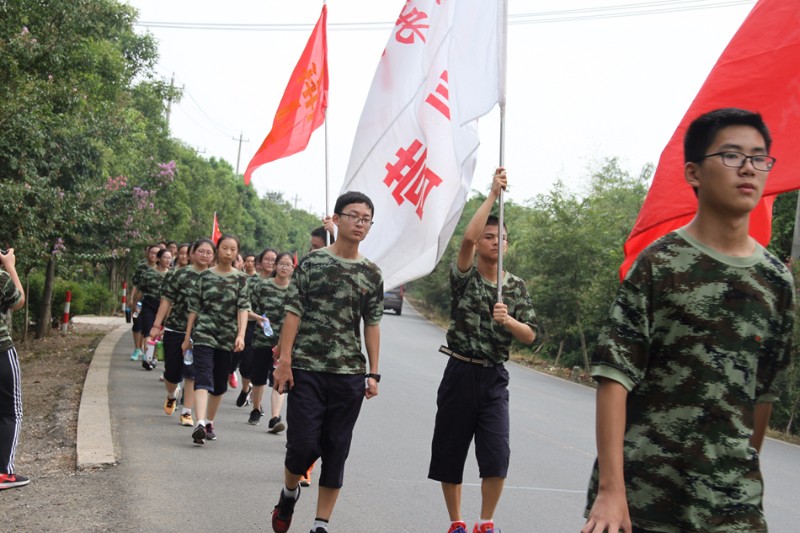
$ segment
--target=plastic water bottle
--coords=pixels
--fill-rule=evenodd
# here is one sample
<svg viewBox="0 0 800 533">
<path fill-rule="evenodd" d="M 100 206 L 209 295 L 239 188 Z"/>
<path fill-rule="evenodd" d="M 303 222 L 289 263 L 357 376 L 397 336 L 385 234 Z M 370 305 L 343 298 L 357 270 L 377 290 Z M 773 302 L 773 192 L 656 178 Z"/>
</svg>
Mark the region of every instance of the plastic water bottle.
<svg viewBox="0 0 800 533">
<path fill-rule="evenodd" d="M 152 339 L 148 339 L 146 343 L 146 351 L 145 353 L 146 361 L 152 363 L 155 357 L 156 341 Z"/>
<path fill-rule="evenodd" d="M 139 300 L 136 304 L 136 306 L 132 316 L 134 317 L 132 318 L 137 318 L 139 315 L 142 308 L 142 302 L 140 301 Z"/>
<path fill-rule="evenodd" d="M 193 364 L 193 341 L 190 340 L 190 348 L 185 351 L 183 357 L 184 365 L 189 366 Z"/>
<path fill-rule="evenodd" d="M 271 327 L 269 320 L 266 316 L 267 315 L 261 315 L 264 320 L 263 327 L 263 331 L 265 336 L 269 337 L 273 336 L 274 333 Z"/>
</svg>

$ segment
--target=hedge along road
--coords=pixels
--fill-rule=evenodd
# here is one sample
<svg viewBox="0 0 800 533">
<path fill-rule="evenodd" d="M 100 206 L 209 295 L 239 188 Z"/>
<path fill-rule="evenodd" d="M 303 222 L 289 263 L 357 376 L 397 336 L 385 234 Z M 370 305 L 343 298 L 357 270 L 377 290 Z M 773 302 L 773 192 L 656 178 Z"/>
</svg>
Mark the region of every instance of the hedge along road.
<svg viewBox="0 0 800 533">
<path fill-rule="evenodd" d="M 193 446 L 189 428 L 178 426 L 177 413 L 169 417 L 163 413 L 164 389 L 157 372 L 147 372 L 128 358 L 133 344 L 128 334 L 115 345 L 110 372 L 110 406 L 119 465 L 112 467 L 125 480 L 125 494 L 108 495 L 133 510 L 124 530 L 175 531 L 191 527 L 200 530 L 270 530 L 269 517 L 282 484 L 285 436 L 267 434 L 265 417 L 259 426 L 247 425 L 249 407 L 237 408 L 234 403 L 238 390 L 227 392 L 214 425 L 219 439 L 202 447 Z M 345 474 L 345 482 L 330 526 L 331 532 L 366 533 L 396 528 L 429 532 L 446 531 L 448 521 L 439 484 L 426 479 L 435 411 L 436 390 L 447 358 L 436 351 L 444 341 L 444 331 L 429 323 L 407 306 L 402 317 L 388 312 L 382 320 L 381 381 L 379 397 L 364 402 Z M 594 457 L 594 390 L 511 364 L 511 468 L 496 516 L 496 524 L 507 532 L 576 532 L 581 528 L 586 485 Z M 800 485 L 800 447 L 768 439 L 761 458 L 767 489 L 765 505 L 771 531 L 790 533 L 800 521 L 800 509 L 796 504 L 796 487 Z M 480 483 L 472 450 L 465 470 L 462 513 L 470 523 L 479 517 Z M 311 487 L 303 492 L 296 509 L 292 531 L 308 532 L 314 517 L 317 487 L 315 474 Z"/>
</svg>

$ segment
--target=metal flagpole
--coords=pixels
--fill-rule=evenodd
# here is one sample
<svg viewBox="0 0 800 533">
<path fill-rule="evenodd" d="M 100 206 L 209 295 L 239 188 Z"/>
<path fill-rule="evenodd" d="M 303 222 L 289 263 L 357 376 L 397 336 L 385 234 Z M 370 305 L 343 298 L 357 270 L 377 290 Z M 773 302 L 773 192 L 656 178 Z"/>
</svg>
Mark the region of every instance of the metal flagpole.
<svg viewBox="0 0 800 533">
<path fill-rule="evenodd" d="M 325 147 L 325 210 L 324 208 L 325 217 L 329 216 L 329 156 L 328 133 L 327 111 L 327 107 L 329 104 L 329 91 L 326 95 L 326 106 L 324 110 L 324 135 L 325 139 L 324 143 Z M 325 240 L 326 246 L 331 244 L 330 241 L 330 235 L 327 230 L 323 227 L 325 235 Z M 327 0 L 323 0 L 323 5 L 327 5 Z M 327 37 L 326 39 L 326 55 L 327 53 Z M 327 26 L 324 30 L 327 36 Z M 326 26 L 327 24 L 327 18 L 326 20 Z"/>
<path fill-rule="evenodd" d="M 499 166 L 504 168 L 505 136 L 506 87 L 507 19 L 507 0 L 503 0 L 500 4 L 500 9 L 498 25 L 500 29 L 499 41 L 499 70 L 498 74 L 500 87 L 498 93 L 498 100 L 500 111 L 500 132 L 499 155 Z M 502 303 L 503 269 L 504 243 L 503 237 L 504 227 L 504 190 L 501 188 L 499 199 L 498 228 L 497 303 Z"/>
</svg>

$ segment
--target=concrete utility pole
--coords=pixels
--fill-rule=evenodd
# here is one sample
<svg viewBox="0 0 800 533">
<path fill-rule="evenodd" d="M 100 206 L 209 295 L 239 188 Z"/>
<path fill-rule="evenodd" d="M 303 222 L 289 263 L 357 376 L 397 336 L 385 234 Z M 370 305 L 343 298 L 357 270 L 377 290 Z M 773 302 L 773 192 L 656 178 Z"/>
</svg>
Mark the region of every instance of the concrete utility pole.
<svg viewBox="0 0 800 533">
<path fill-rule="evenodd" d="M 171 112 L 171 106 L 173 98 L 174 81 L 175 77 L 173 72 L 171 79 L 170 85 L 170 89 L 167 96 L 166 118 L 167 126 L 167 130 L 169 131 L 170 118 Z"/>
<path fill-rule="evenodd" d="M 245 142 L 249 142 L 249 139 L 243 139 L 243 134 L 244 133 L 240 132 L 240 136 L 238 139 L 234 137 L 233 140 L 238 140 L 238 148 L 236 168 L 236 176 L 238 177 L 239 173 L 239 169 L 241 152 L 242 143 Z"/>
<path fill-rule="evenodd" d="M 297 209 L 297 205 L 300 198 L 298 194 L 295 194 L 294 199 L 294 209 Z"/>
</svg>

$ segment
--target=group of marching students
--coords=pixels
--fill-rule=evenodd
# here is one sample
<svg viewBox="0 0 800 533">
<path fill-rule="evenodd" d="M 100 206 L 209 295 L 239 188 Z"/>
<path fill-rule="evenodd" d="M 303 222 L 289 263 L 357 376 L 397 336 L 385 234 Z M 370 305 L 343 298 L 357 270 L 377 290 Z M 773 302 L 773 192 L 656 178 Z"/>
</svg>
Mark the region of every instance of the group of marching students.
<svg viewBox="0 0 800 533">
<path fill-rule="evenodd" d="M 284 396 L 273 389 L 273 371 L 279 356 L 278 345 L 291 279 L 297 260 L 296 255 L 267 248 L 257 255 L 241 254 L 238 237 L 224 233 L 215 243 L 204 237 L 192 243 L 163 242 L 146 247 L 146 259 L 137 266 L 132 278 L 133 289 L 130 301 L 136 304 L 132 328 L 135 348 L 130 359 L 141 362 L 143 369 L 152 370 L 158 366 L 158 353 L 163 360 L 163 373 L 160 379 L 164 382 L 167 396 L 162 409 L 171 416 L 181 403 L 179 421 L 182 426 L 193 427 L 192 438 L 195 444 L 204 445 L 207 440 L 216 440 L 214 421 L 223 397 L 229 386 L 238 387 L 237 367 L 241 376 L 241 390 L 236 400 L 236 406 L 252 405 L 248 423 L 258 426 L 263 415 L 262 398 L 268 383 L 271 389 L 271 409 L 268 432 L 278 434 L 287 428 L 280 414 Z M 311 232 L 311 249 L 324 247 L 327 239 L 333 239 L 332 223 L 326 218 L 323 226 Z M 312 466 L 302 480 L 304 485 L 309 485 Z"/>
</svg>

